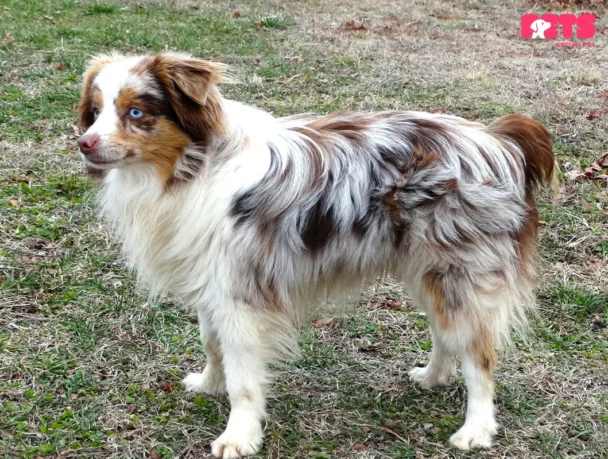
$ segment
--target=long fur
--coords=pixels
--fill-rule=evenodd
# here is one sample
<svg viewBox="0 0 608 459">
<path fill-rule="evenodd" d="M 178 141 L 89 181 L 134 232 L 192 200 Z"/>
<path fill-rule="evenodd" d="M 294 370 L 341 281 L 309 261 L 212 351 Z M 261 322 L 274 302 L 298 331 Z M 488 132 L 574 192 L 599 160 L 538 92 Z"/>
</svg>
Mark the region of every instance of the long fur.
<svg viewBox="0 0 608 459">
<path fill-rule="evenodd" d="M 140 281 L 154 294 L 173 292 L 198 311 L 206 349 L 216 349 L 215 367 L 190 380 L 191 389 L 215 392 L 228 388 L 234 412 L 225 434 L 214 443 L 213 453 L 220 457 L 239 457 L 257 449 L 262 435 L 242 418 L 246 403 L 234 394 L 243 392 L 264 394 L 267 364 L 293 352 L 297 326 L 304 313 L 331 292 L 359 290 L 363 282 L 388 274 L 403 281 L 420 307 L 428 313 L 433 331 L 434 353 L 426 373 L 414 372 L 413 379 L 429 386 L 443 382 L 451 370 L 454 353 L 461 356 L 470 394 L 484 393 L 470 402 L 466 424 L 451 441 L 460 448 L 487 446 L 495 430 L 492 410 L 487 401 L 496 360 L 495 349 L 508 340 L 510 329 L 524 326 L 527 310 L 533 306 L 534 269 L 538 220 L 533 195 L 536 186 L 552 180 L 554 161 L 549 133 L 538 122 L 520 115 L 507 115 L 488 127 L 453 116 L 411 112 L 354 113 L 338 112 L 325 116 L 303 115 L 278 119 L 258 109 L 224 99 L 217 88 L 222 67 L 182 55 L 168 54 L 140 57 L 102 56 L 92 63 L 85 77 L 80 113 L 84 135 L 101 135 L 100 151 L 82 157 L 100 178 L 99 195 L 104 216 L 111 223 Z M 231 373 L 227 357 L 236 359 L 242 342 L 255 349 L 257 387 L 231 389 L 231 378 L 252 376 L 246 371 Z M 148 121 L 130 120 L 116 111 L 106 94 L 123 95 L 127 87 L 147 95 L 139 99 Z M 105 101 L 98 122 L 90 117 L 94 99 Z M 252 438 L 243 444 L 235 430 L 245 428 Z M 253 418 L 264 416 L 263 402 L 249 412 Z M 95 163 L 93 157 L 116 162 Z"/>
</svg>

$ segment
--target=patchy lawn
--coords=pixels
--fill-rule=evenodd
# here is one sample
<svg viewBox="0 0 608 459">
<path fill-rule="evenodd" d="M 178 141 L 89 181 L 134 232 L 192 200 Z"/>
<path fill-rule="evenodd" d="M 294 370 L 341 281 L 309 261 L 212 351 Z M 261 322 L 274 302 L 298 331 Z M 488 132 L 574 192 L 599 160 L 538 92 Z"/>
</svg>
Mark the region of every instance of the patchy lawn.
<svg viewBox="0 0 608 459">
<path fill-rule="evenodd" d="M 563 457 L 596 458 L 608 456 L 608 196 L 605 182 L 582 179 L 581 172 L 608 150 L 608 25 L 600 18 L 593 49 L 562 49 L 544 41 L 527 42 L 519 39 L 519 18 L 523 12 L 545 12 L 569 4 L 601 9 L 603 2 L 461 2 L 397 0 L 263 2 L 159 1 L 107 2 L 14 0 L 0 4 L 0 456 L 5 457 L 152 457 L 206 457 L 210 443 L 224 427 L 229 409 L 227 398 L 186 397 L 178 381 L 188 372 L 205 364 L 194 316 L 172 300 L 150 305 L 135 291 L 132 274 L 126 271 L 116 247 L 97 218 L 93 197 L 76 155 L 74 126 L 80 76 L 88 54 L 115 49 L 132 52 L 178 49 L 227 62 L 240 83 L 223 87 L 228 96 L 266 108 L 279 115 L 305 111 L 326 112 L 339 108 L 439 110 L 486 122 L 517 110 L 542 120 L 552 132 L 564 179 L 560 197 L 554 203 L 548 195 L 541 197 L 543 267 L 539 295 L 540 311 L 529 337 L 504 356 L 497 377 L 497 401 L 502 428 L 492 450 L 466 455 L 447 448 L 447 438 L 463 423 L 465 392 L 462 380 L 444 390 L 423 392 L 407 380 L 407 369 L 428 360 L 431 342 L 425 319 L 416 312 L 399 286 L 386 283 L 363 295 L 357 314 L 318 323 L 302 332 L 302 358 L 280 373 L 270 405 L 265 447 L 258 457 Z"/>
</svg>

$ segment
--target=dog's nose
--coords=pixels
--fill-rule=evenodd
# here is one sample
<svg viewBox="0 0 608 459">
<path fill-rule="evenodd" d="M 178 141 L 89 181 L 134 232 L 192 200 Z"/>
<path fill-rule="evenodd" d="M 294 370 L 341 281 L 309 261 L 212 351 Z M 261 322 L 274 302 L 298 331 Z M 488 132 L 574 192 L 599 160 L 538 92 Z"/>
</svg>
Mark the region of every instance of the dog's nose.
<svg viewBox="0 0 608 459">
<path fill-rule="evenodd" d="M 90 133 L 92 134 L 87 134 L 80 137 L 77 142 L 79 146 L 82 153 L 86 155 L 91 154 L 97 151 L 100 141 L 100 136 L 95 133 Z"/>
</svg>

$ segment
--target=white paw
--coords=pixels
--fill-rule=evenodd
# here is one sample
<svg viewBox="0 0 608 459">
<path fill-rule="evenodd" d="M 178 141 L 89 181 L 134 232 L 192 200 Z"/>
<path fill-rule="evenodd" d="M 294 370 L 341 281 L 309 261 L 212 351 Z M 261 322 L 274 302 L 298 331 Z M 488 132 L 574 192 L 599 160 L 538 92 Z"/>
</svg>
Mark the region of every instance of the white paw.
<svg viewBox="0 0 608 459">
<path fill-rule="evenodd" d="M 453 375 L 451 370 L 448 372 L 444 371 L 441 373 L 434 372 L 430 370 L 429 366 L 424 367 L 417 367 L 410 370 L 409 375 L 411 380 L 419 384 L 424 389 L 431 389 L 436 386 L 445 386 L 451 383 L 453 379 Z"/>
<path fill-rule="evenodd" d="M 259 450 L 262 444 L 262 429 L 260 423 L 256 422 L 257 427 L 252 427 L 244 430 L 234 429 L 227 430 L 211 444 L 212 454 L 216 457 L 226 459 L 238 458 L 253 455 Z"/>
<path fill-rule="evenodd" d="M 457 432 L 450 437 L 450 443 L 457 448 L 461 450 L 468 450 L 478 448 L 490 448 L 492 445 L 492 438 L 497 432 L 497 424 L 493 419 L 483 424 L 469 424 L 465 423 Z"/>
<path fill-rule="evenodd" d="M 189 392 L 203 392 L 212 395 L 217 395 L 227 393 L 226 385 L 224 376 L 222 372 L 214 369 L 208 365 L 207 366 L 202 373 L 190 373 L 182 380 L 185 390 Z"/>
</svg>

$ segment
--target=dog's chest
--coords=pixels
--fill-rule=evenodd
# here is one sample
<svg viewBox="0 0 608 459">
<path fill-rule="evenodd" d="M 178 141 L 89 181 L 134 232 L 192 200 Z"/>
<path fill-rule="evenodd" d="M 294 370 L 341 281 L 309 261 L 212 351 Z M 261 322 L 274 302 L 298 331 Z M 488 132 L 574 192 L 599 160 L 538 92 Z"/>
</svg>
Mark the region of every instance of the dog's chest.
<svg viewBox="0 0 608 459">
<path fill-rule="evenodd" d="M 100 200 L 105 218 L 111 225 L 129 263 L 136 271 L 139 283 L 154 295 L 170 292 L 187 301 L 191 298 L 199 299 L 205 290 L 228 288 L 234 257 L 231 251 L 233 231 L 228 214 L 230 201 L 224 194 L 223 188 L 210 186 L 202 180 L 171 191 L 160 188 L 147 187 L 125 180 L 108 180 L 103 188 Z"/>
</svg>

